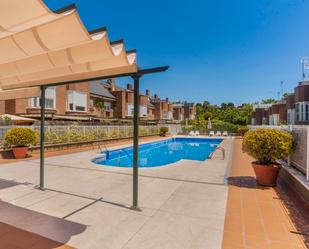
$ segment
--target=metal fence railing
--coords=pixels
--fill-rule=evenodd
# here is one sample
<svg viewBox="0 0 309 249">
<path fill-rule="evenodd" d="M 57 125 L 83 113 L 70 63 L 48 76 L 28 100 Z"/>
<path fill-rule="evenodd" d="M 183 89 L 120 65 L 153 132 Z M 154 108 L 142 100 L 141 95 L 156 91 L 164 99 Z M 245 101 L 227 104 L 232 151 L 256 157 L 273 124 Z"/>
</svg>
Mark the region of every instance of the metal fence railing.
<svg viewBox="0 0 309 249">
<path fill-rule="evenodd" d="M 45 144 L 57 144 L 75 142 L 79 142 L 94 141 L 103 139 L 116 138 L 127 138 L 133 136 L 133 126 L 129 125 L 66 125 L 47 125 L 44 130 L 45 134 Z M 181 125 L 165 124 L 167 125 L 139 125 L 139 136 L 152 135 L 158 135 L 161 126 L 166 126 L 169 128 L 169 132 L 173 135 L 177 134 L 181 132 Z M 12 128 L 17 127 L 24 127 L 33 129 L 39 136 L 40 130 L 40 126 L 35 125 L 33 126 L 19 126 L 10 125 L 6 126 L 0 126 L 0 147 L 3 147 L 4 143 L 5 143 L 4 138 L 7 131 Z"/>
</svg>

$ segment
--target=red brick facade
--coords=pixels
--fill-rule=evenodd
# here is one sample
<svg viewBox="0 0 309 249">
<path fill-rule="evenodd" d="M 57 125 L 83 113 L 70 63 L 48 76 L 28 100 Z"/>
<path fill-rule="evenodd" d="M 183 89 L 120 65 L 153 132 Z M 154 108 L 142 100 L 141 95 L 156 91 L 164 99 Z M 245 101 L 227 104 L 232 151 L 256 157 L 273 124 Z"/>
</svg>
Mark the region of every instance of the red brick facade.
<svg viewBox="0 0 309 249">
<path fill-rule="evenodd" d="M 98 82 L 99 86 L 104 88 L 103 95 L 98 94 L 93 92 L 93 82 L 89 82 L 59 86 L 56 86 L 52 103 L 53 107 L 46 108 L 46 119 L 77 119 L 83 117 L 84 119 L 101 118 L 133 119 L 134 92 L 133 85 L 128 84 L 126 89 L 117 87 L 114 80 L 112 79 L 105 82 Z M 176 114 L 172 104 L 166 99 L 160 99 L 156 94 L 152 97 L 147 89 L 145 95 L 139 94 L 140 110 L 140 118 L 144 120 L 170 120 L 177 119 L 180 114 Z M 26 99 L 9 100 L 0 102 L 0 114 L 14 114 L 36 118 L 40 117 L 39 97 L 34 100 Z M 72 103 L 69 104 L 69 96 L 75 96 L 75 92 L 77 96 L 85 96 L 83 102 L 83 109 L 72 108 Z M 190 118 L 195 112 L 194 106 L 184 106 L 181 110 L 181 115 Z M 104 95 L 107 91 L 108 96 Z"/>
</svg>

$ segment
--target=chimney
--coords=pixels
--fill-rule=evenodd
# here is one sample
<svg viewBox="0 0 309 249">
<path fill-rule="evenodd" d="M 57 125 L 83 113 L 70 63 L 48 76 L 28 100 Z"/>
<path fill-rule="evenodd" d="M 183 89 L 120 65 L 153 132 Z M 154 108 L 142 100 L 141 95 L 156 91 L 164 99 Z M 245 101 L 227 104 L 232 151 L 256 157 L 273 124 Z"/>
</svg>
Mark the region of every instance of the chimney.
<svg viewBox="0 0 309 249">
<path fill-rule="evenodd" d="M 132 92 L 133 88 L 132 84 L 127 84 L 127 90 L 131 90 Z"/>
<path fill-rule="evenodd" d="M 116 90 L 116 86 L 115 79 L 111 79 L 110 83 L 111 87 L 111 91 L 115 91 Z"/>
<path fill-rule="evenodd" d="M 158 99 L 158 95 L 156 94 L 154 94 L 154 98 L 157 99 Z"/>
<path fill-rule="evenodd" d="M 146 96 L 148 96 L 149 98 L 150 94 L 150 90 L 148 89 L 146 89 Z"/>
</svg>

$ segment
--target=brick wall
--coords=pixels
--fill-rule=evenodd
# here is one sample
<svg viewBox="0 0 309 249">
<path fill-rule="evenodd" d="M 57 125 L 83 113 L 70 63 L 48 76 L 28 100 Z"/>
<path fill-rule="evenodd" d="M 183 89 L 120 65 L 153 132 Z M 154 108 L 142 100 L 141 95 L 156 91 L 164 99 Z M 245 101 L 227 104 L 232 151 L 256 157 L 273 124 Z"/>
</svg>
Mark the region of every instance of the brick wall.
<svg viewBox="0 0 309 249">
<path fill-rule="evenodd" d="M 0 101 L 0 114 L 5 114 L 5 101 Z"/>
<path fill-rule="evenodd" d="M 62 86 L 57 86 L 56 89 L 56 104 L 57 114 L 64 115 L 66 114 L 67 108 L 67 89 L 71 89 L 70 88 L 69 86 L 64 85 Z"/>
<path fill-rule="evenodd" d="M 116 105 L 117 105 L 118 118 L 122 118 L 122 119 L 126 117 L 126 92 L 124 91 L 114 91 L 113 94 L 116 97 L 117 101 Z"/>
<path fill-rule="evenodd" d="M 94 104 L 93 108 L 90 108 L 89 111 L 91 115 L 96 115 L 94 116 L 105 118 L 109 118 L 113 117 L 113 109 L 114 101 L 110 100 L 105 100 L 102 98 L 100 98 L 104 103 L 107 102 L 111 104 L 111 109 L 109 110 L 105 110 L 104 107 L 102 109 L 97 107 L 95 104 L 97 98 L 92 96 L 89 98 L 93 99 L 94 103 Z"/>
<path fill-rule="evenodd" d="M 142 105 L 147 106 L 148 104 L 148 97 L 143 95 L 140 95 L 140 105 Z"/>
<path fill-rule="evenodd" d="M 162 103 L 160 102 L 156 102 L 154 103 L 155 107 L 154 114 L 154 118 L 158 120 L 162 118 L 163 114 Z"/>
<path fill-rule="evenodd" d="M 134 93 L 132 92 L 126 92 L 126 102 L 132 104 L 134 103 Z"/>
</svg>

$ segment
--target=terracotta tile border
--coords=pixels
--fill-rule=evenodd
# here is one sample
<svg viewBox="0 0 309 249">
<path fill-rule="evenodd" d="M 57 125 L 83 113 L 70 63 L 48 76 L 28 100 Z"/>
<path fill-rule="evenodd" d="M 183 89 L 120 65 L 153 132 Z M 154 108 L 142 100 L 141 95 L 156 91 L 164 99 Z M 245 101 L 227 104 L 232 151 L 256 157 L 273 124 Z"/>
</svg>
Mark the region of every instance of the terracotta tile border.
<svg viewBox="0 0 309 249">
<path fill-rule="evenodd" d="M 256 184 L 253 171 L 251 165 L 252 158 L 245 154 L 241 150 L 242 139 L 235 139 L 232 163 L 231 174 L 228 179 L 229 185 L 227 208 L 222 248 L 225 249 L 295 249 L 306 248 L 305 242 L 307 240 L 292 222 L 293 218 L 290 210 L 286 205 L 285 201 L 281 198 L 282 194 L 289 195 L 279 183 L 277 188 L 262 188 Z M 293 202 L 293 209 L 301 210 L 306 207 L 299 203 Z M 309 217 L 308 220 L 302 221 L 309 226 Z M 307 219 L 304 215 L 301 219 Z"/>
</svg>

